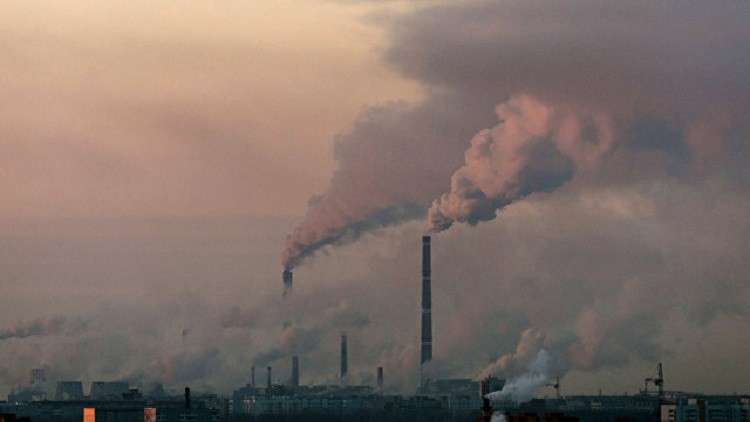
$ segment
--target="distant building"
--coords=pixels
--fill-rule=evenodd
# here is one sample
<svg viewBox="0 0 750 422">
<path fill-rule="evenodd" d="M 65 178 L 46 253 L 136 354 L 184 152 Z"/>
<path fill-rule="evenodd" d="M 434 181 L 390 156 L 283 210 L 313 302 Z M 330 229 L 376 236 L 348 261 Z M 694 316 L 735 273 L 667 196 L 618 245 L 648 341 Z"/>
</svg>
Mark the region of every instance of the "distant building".
<svg viewBox="0 0 750 422">
<path fill-rule="evenodd" d="M 39 386 L 46 382 L 46 378 L 45 371 L 43 368 L 36 368 L 31 370 L 30 385 L 31 383 L 32 387 L 36 386 Z"/>
<path fill-rule="evenodd" d="M 684 397 L 678 397 L 661 405 L 660 418 L 662 422 L 745 422 L 750 421 L 750 397 L 746 396 L 702 396 L 690 397 L 686 396 Z"/>
<path fill-rule="evenodd" d="M 0 403 L 0 414 L 13 414 L 18 415 L 16 421 L 29 420 L 36 422 L 137 422 L 216 422 L 226 420 L 226 412 L 216 408 L 217 405 L 215 395 L 210 406 L 203 398 L 194 398 L 191 408 L 186 408 L 184 400 L 180 398 L 172 398 L 168 400 L 138 400 L 134 401 L 116 400 L 46 401 L 17 404 Z M 218 398 L 218 407 L 225 408 L 225 401 Z"/>
<path fill-rule="evenodd" d="M 78 381 L 59 381 L 57 383 L 55 395 L 55 400 L 59 401 L 76 400 L 82 400 L 84 397 L 82 382 Z"/>
<path fill-rule="evenodd" d="M 420 388 L 419 394 L 435 396 L 455 396 L 459 395 L 472 396 L 479 396 L 479 382 L 469 379 L 457 378 L 455 379 L 438 379 L 434 380 L 428 379 L 424 380 L 423 386 Z"/>
<path fill-rule="evenodd" d="M 96 381 L 91 383 L 90 395 L 91 399 L 97 400 L 116 399 L 122 399 L 124 394 L 129 393 L 129 386 L 127 382 Z"/>
</svg>

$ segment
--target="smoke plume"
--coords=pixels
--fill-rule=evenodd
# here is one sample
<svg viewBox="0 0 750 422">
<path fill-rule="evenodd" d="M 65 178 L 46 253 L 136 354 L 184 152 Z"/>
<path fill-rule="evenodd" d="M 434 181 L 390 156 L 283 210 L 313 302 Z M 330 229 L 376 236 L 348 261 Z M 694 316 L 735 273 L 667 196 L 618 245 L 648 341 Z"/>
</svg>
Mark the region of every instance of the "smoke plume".
<svg viewBox="0 0 750 422">
<path fill-rule="evenodd" d="M 282 255 L 282 265 L 285 269 L 290 270 L 295 267 L 303 260 L 325 246 L 350 242 L 358 239 L 363 233 L 421 217 L 424 213 L 424 209 L 416 204 L 405 204 L 378 209 L 366 215 L 359 215 L 356 211 L 339 208 L 344 204 L 337 204 L 325 197 L 319 197 L 312 200 L 304 223 L 296 228 L 287 239 Z"/>
<path fill-rule="evenodd" d="M 515 350 L 511 353 L 505 354 L 501 356 L 495 361 L 482 370 L 477 378 L 481 380 L 491 376 L 512 376 L 516 375 L 527 368 L 531 361 L 542 349 L 544 338 L 543 334 L 537 330 L 532 328 L 528 328 L 522 332 L 520 339 Z"/>
<path fill-rule="evenodd" d="M 517 402 L 529 401 L 532 398 L 539 388 L 543 387 L 551 378 L 550 370 L 551 362 L 551 358 L 547 350 L 541 349 L 536 355 L 529 365 L 526 372 L 521 375 L 507 381 L 501 391 L 491 393 L 486 396 L 492 400 L 511 400 Z"/>
<path fill-rule="evenodd" d="M 720 5 L 665 3 L 579 0 L 570 5 L 551 5 L 537 1 L 478 1 L 459 3 L 427 3 L 412 13 L 378 17 L 392 38 L 384 57 L 396 71 L 425 85 L 428 93 L 420 105 L 391 104 L 366 110 L 351 132 L 339 137 L 334 155 L 339 165 L 326 192 L 312 201 L 305 217 L 288 238 L 282 256 L 282 265 L 292 267 L 327 245 L 347 243 L 372 230 L 423 216 L 429 207 L 428 229 L 442 231 L 456 221 L 472 224 L 493 219 L 499 209 L 536 192 L 548 192 L 579 178 L 613 184 L 645 177 L 704 177 L 731 161 L 731 168 L 738 168 L 732 153 L 746 154 L 747 127 L 743 112 L 750 107 L 750 86 L 743 76 L 750 68 L 750 57 L 742 46 L 750 38 L 745 19 L 750 13 L 748 5 L 736 2 Z M 493 108 L 501 121 L 493 122 Z M 717 24 L 726 30 L 715 31 Z"/>
<path fill-rule="evenodd" d="M 456 221 L 474 224 L 494 218 L 497 210 L 532 193 L 548 191 L 557 188 L 571 178 L 575 170 L 594 166 L 598 160 L 613 144 L 613 130 L 611 121 L 606 115 L 594 113 L 577 113 L 547 105 L 529 96 L 517 96 L 497 107 L 497 114 L 501 123 L 492 129 L 481 131 L 472 139 L 470 147 L 465 154 L 465 164 L 451 176 L 451 190 L 433 203 L 428 215 L 428 230 L 434 232 L 445 230 Z"/>
</svg>

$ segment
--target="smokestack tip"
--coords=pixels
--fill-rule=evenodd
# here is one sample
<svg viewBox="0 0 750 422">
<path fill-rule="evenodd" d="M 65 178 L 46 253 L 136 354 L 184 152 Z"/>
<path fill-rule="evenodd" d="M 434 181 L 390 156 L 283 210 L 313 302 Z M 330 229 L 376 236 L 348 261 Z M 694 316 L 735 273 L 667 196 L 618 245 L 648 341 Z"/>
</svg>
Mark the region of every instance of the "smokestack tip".
<svg viewBox="0 0 750 422">
<path fill-rule="evenodd" d="M 289 268 L 283 270 L 282 275 L 283 284 L 284 288 L 283 296 L 287 296 L 291 292 L 293 285 L 293 272 Z"/>
</svg>

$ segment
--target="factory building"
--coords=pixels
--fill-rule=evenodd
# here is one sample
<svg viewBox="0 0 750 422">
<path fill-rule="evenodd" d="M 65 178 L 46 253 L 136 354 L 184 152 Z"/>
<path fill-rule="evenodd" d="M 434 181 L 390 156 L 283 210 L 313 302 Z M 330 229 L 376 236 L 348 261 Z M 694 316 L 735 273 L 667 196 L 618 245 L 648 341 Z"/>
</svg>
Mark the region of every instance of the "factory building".
<svg viewBox="0 0 750 422">
<path fill-rule="evenodd" d="M 91 399 L 97 400 L 114 399 L 119 399 L 123 397 L 123 394 L 129 393 L 129 386 L 127 382 L 111 381 L 95 381 L 91 383 L 90 394 Z"/>
<path fill-rule="evenodd" d="M 59 401 L 80 400 L 84 399 L 83 386 L 80 381 L 58 381 L 57 384 L 55 394 L 55 400 Z"/>
<path fill-rule="evenodd" d="M 661 422 L 745 422 L 750 421 L 750 397 L 746 396 L 704 396 L 692 397 L 686 396 L 667 401 L 661 405 L 660 414 L 660 418 Z"/>
</svg>

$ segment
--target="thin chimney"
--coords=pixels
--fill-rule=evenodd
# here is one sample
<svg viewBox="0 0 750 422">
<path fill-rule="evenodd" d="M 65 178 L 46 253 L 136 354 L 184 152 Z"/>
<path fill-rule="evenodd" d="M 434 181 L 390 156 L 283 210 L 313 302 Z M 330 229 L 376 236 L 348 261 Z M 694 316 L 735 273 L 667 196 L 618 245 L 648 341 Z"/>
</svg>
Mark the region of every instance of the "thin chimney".
<svg viewBox="0 0 750 422">
<path fill-rule="evenodd" d="M 251 368 L 251 385 L 252 387 L 256 387 L 255 369 L 256 369 L 255 365 L 254 364 Z"/>
<path fill-rule="evenodd" d="M 292 364 L 291 385 L 294 387 L 298 387 L 300 382 L 299 362 L 299 358 L 296 355 L 292 357 Z"/>
<path fill-rule="evenodd" d="M 293 273 L 290 269 L 285 269 L 282 274 L 283 285 L 284 287 L 283 295 L 285 296 L 291 293 L 293 285 Z"/>
<path fill-rule="evenodd" d="M 381 366 L 377 367 L 377 387 L 379 392 L 382 392 L 383 390 L 384 379 L 383 372 L 383 368 L 384 367 Z"/>
<path fill-rule="evenodd" d="M 432 360 L 432 330 L 431 307 L 431 236 L 422 236 L 422 315 L 421 338 L 420 382 L 420 386 L 423 386 L 422 371 L 424 364 Z"/>
<path fill-rule="evenodd" d="M 273 367 L 269 366 L 267 368 L 267 389 L 269 389 L 270 391 L 272 384 L 272 368 Z"/>
<path fill-rule="evenodd" d="M 346 333 L 342 333 L 341 337 L 340 352 L 340 380 L 342 385 L 345 385 L 348 371 L 348 358 L 347 341 L 347 337 Z"/>
</svg>

